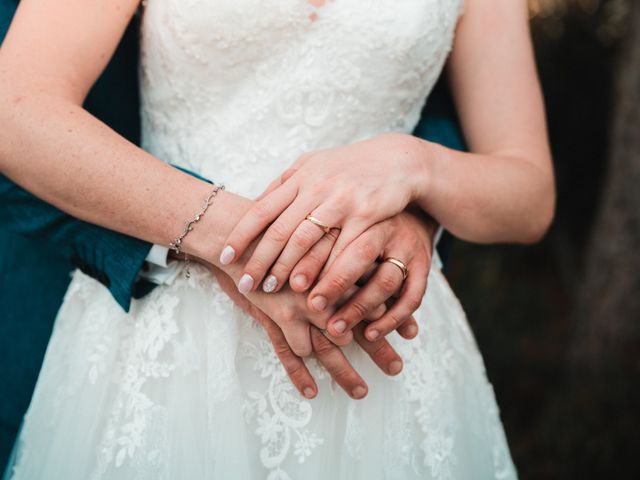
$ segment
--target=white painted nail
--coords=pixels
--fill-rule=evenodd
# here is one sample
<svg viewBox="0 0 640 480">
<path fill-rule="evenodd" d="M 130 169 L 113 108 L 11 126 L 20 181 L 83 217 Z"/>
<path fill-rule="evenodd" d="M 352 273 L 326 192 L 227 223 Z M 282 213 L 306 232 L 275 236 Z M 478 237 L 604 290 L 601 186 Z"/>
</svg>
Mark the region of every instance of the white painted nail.
<svg viewBox="0 0 640 480">
<path fill-rule="evenodd" d="M 220 256 L 219 260 L 222 265 L 227 265 L 232 262 L 235 257 L 236 252 L 235 251 L 230 245 L 226 245 L 228 246 L 225 246 L 220 255 Z"/>
<path fill-rule="evenodd" d="M 249 293 L 252 289 L 254 282 L 253 278 L 249 275 L 248 274 L 244 274 L 241 278 L 238 284 L 238 289 L 240 293 L 245 294 Z"/>
<path fill-rule="evenodd" d="M 273 275 L 269 275 L 264 281 L 262 287 L 264 292 L 269 293 L 273 292 L 276 288 L 278 284 L 277 278 Z"/>
</svg>

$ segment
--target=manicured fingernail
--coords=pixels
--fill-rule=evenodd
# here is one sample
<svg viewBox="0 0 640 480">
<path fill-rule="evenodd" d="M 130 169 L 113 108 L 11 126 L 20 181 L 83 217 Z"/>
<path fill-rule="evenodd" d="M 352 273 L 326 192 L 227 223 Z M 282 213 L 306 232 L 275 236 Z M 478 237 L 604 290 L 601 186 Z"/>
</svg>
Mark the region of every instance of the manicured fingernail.
<svg viewBox="0 0 640 480">
<path fill-rule="evenodd" d="M 235 257 L 235 251 L 231 246 L 227 245 L 228 246 L 225 246 L 220 255 L 220 256 L 219 260 L 222 265 L 227 265 L 232 262 Z"/>
<path fill-rule="evenodd" d="M 324 297 L 319 295 L 319 296 L 314 297 L 311 301 L 311 303 L 316 310 L 317 311 L 322 311 L 326 308 L 327 304 L 327 299 Z"/>
<path fill-rule="evenodd" d="M 312 399 L 314 396 L 314 391 L 312 388 L 308 387 L 306 388 L 305 388 L 303 392 L 304 396 L 308 399 Z"/>
<path fill-rule="evenodd" d="M 343 333 L 346 329 L 347 325 L 345 321 L 341 320 L 339 320 L 334 323 L 333 324 L 333 328 L 336 332 L 341 333 Z"/>
<path fill-rule="evenodd" d="M 248 274 L 244 274 L 241 278 L 238 284 L 238 289 L 240 293 L 245 294 L 251 291 L 251 290 L 253 286 L 254 282 L 253 278 L 249 275 Z"/>
<path fill-rule="evenodd" d="M 380 333 L 376 330 L 373 330 L 369 332 L 368 335 L 369 340 L 375 340 L 379 337 Z"/>
<path fill-rule="evenodd" d="M 418 332 L 418 327 L 414 325 L 409 325 L 406 330 L 406 334 L 412 337 L 416 336 Z"/>
<path fill-rule="evenodd" d="M 298 274 L 293 277 L 291 281 L 292 281 L 293 286 L 300 288 L 305 288 L 307 284 L 308 281 L 306 275 L 302 274 Z"/>
<path fill-rule="evenodd" d="M 352 390 L 352 397 L 358 399 L 359 399 L 365 396 L 366 392 L 366 390 L 364 387 L 360 386 L 356 387 Z"/>
<path fill-rule="evenodd" d="M 273 292 L 276 288 L 278 284 L 277 278 L 273 275 L 269 275 L 264 281 L 262 287 L 264 292 L 269 293 Z"/>
<path fill-rule="evenodd" d="M 401 371 L 403 366 L 401 361 L 397 360 L 390 362 L 389 369 L 389 374 L 392 375 L 397 375 Z"/>
</svg>

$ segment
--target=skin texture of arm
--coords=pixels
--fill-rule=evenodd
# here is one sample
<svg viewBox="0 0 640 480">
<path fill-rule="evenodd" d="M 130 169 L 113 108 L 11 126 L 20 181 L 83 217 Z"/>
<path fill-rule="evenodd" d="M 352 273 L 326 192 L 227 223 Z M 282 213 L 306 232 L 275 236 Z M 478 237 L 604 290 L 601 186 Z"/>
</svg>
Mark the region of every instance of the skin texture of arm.
<svg viewBox="0 0 640 480">
<path fill-rule="evenodd" d="M 535 243 L 544 235 L 552 220 L 555 207 L 555 193 L 553 169 L 548 141 L 543 99 L 538 79 L 530 36 L 526 2 L 509 0 L 467 0 L 465 12 L 460 21 L 448 67 L 450 83 L 470 153 L 457 152 L 420 141 L 425 150 L 422 177 L 423 188 L 416 193 L 419 203 L 448 230 L 461 239 L 483 243 L 506 241 L 525 243 Z"/>
<path fill-rule="evenodd" d="M 166 245 L 180 234 L 185 221 L 192 218 L 213 187 L 209 184 L 173 168 L 129 142 L 84 110 L 82 104 L 88 91 L 108 61 L 137 6 L 133 0 L 100 0 L 93 2 L 69 0 L 62 9 L 57 0 L 22 0 L 0 51 L 0 170 L 8 177 L 43 200 L 79 219 L 153 243 Z M 226 192 L 221 192 L 195 229 L 185 238 L 182 251 L 215 265 L 224 238 L 240 216 L 251 204 L 251 200 Z M 233 278 L 238 266 L 224 269 Z M 291 333 L 287 326 L 281 324 L 285 333 Z"/>
<path fill-rule="evenodd" d="M 23 0 L 17 10 L 14 20 L 0 51 L 0 169 L 4 174 L 42 199 L 77 218 L 154 243 L 166 244 L 177 236 L 184 221 L 191 217 L 211 189 L 210 185 L 172 168 L 121 137 L 82 108 L 83 99 L 111 56 L 138 3 L 131 0 L 67 1 L 63 9 L 57 0 Z M 250 206 L 250 201 L 225 192 L 216 198 L 216 207 L 207 212 L 207 221 L 217 226 L 199 239 L 195 230 L 186 241 L 184 250 L 216 262 L 214 256 L 205 254 L 222 241 L 222 232 L 231 230 L 234 218 Z"/>
</svg>

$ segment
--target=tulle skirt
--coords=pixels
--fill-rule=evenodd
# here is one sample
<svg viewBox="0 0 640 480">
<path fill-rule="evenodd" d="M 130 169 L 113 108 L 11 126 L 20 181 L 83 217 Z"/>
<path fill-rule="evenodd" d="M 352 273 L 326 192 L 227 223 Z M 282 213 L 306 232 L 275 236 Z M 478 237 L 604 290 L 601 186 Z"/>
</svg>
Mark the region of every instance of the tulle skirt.
<svg viewBox="0 0 640 480">
<path fill-rule="evenodd" d="M 59 313 L 33 398 L 18 441 L 16 459 L 7 472 L 12 479 L 110 480 L 115 479 L 282 479 L 363 479 L 508 479 L 516 477 L 493 393 L 480 356 L 462 310 L 439 269 L 430 271 L 428 292 L 416 317 L 421 327 L 419 337 L 409 342 L 393 334 L 389 338 L 406 362 L 402 373 L 394 378 L 384 375 L 355 344 L 346 348 L 347 356 L 369 385 L 369 396 L 357 402 L 340 390 L 313 357 L 307 361 L 320 389 L 316 400 L 306 400 L 293 388 L 260 326 L 238 309 L 206 270 L 193 265 L 191 279 L 179 276 L 172 285 L 160 286 L 142 300 L 135 301 L 129 314 L 123 313 L 102 285 L 77 270 Z"/>
</svg>

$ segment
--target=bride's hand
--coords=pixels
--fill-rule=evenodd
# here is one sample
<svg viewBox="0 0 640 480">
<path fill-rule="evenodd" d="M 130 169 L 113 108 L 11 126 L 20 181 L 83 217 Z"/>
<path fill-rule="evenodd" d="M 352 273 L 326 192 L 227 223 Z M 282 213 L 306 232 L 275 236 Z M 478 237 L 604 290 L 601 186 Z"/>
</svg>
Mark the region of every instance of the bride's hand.
<svg viewBox="0 0 640 480">
<path fill-rule="evenodd" d="M 316 396 L 318 390 L 315 382 L 303 360 L 293 352 L 286 340 L 283 332 L 277 324 L 244 296 L 238 292 L 232 279 L 216 267 L 209 265 L 223 290 L 243 310 L 257 321 L 265 330 L 273 346 L 275 352 L 292 382 L 301 394 L 307 398 L 312 398 Z M 357 399 L 363 398 L 366 394 L 368 389 L 366 383 L 349 362 L 339 347 L 334 344 L 316 327 L 310 325 L 310 334 L 313 347 L 313 354 L 329 373 L 334 381 L 351 397 Z M 354 333 L 356 341 L 368 354 L 380 369 L 389 375 L 397 375 L 402 369 L 402 360 L 388 342 L 383 339 L 376 342 L 371 342 L 365 339 L 361 328 L 355 328 Z"/>
<path fill-rule="evenodd" d="M 437 224 L 420 210 L 407 211 L 376 224 L 367 230 L 343 249 L 339 250 L 332 232 L 319 240 L 294 267 L 289 278 L 291 289 L 297 292 L 306 292 L 320 278 L 307 297 L 307 308 L 313 312 L 327 314 L 321 319 L 329 318 L 325 327 L 336 339 L 348 333 L 352 327 L 373 314 L 379 319 L 370 323 L 365 329 L 367 338 L 372 341 L 395 330 L 406 339 L 414 338 L 418 332 L 418 324 L 412 316 L 419 306 L 426 288 Z M 271 271 L 279 280 L 276 292 L 287 282 L 286 271 L 281 271 L 276 264 Z M 407 278 L 403 279 L 403 272 L 398 266 L 388 262 L 378 263 L 379 258 L 396 258 L 407 266 Z M 356 282 L 364 285 L 346 301 L 337 302 L 353 289 Z M 381 311 L 386 302 L 390 307 L 388 311 Z M 332 255 L 336 257 L 335 262 L 328 259 Z"/>
<path fill-rule="evenodd" d="M 402 212 L 419 195 L 421 187 L 416 180 L 424 177 L 419 172 L 424 168 L 421 160 L 422 144 L 417 138 L 401 134 L 388 134 L 346 146 L 305 154 L 259 198 L 237 224 L 228 238 L 219 260 L 224 266 L 241 257 L 250 245 L 260 234 L 265 233 L 244 268 L 244 274 L 238 286 L 242 293 L 255 289 L 274 264 L 281 277 L 270 276 L 262 284 L 265 291 L 273 291 L 286 278 L 297 263 L 325 233 L 322 227 L 304 218 L 310 215 L 326 226 L 340 228 L 340 233 L 336 244 L 339 251 L 374 224 Z"/>
</svg>

